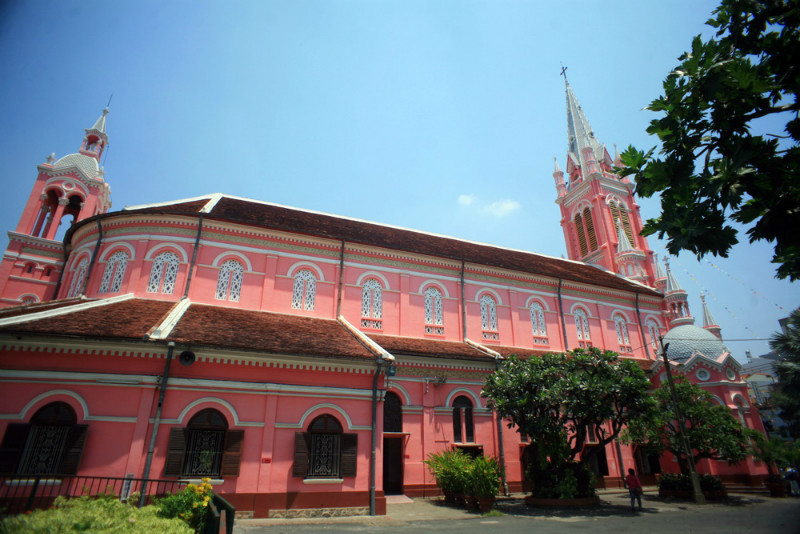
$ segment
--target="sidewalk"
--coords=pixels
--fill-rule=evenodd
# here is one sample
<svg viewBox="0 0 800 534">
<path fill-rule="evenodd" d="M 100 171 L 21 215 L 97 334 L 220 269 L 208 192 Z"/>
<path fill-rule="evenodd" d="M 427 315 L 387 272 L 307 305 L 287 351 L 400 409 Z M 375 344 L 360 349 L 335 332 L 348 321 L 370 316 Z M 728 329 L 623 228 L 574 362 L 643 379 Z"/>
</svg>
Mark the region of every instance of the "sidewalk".
<svg viewBox="0 0 800 534">
<path fill-rule="evenodd" d="M 426 499 L 421 498 L 411 499 L 404 496 L 389 496 L 387 500 L 387 512 L 385 516 L 358 516 L 327 518 L 313 518 L 237 519 L 233 533 L 240 534 L 256 532 L 262 527 L 269 527 L 281 525 L 356 524 L 363 526 L 386 527 L 422 521 L 437 521 L 479 519 L 483 516 L 477 512 L 444 504 L 441 497 Z M 601 500 L 600 506 L 568 509 L 548 508 L 531 508 L 524 503 L 525 494 L 513 494 L 506 497 L 502 496 L 498 498 L 494 509 L 506 516 L 546 518 L 563 521 L 580 521 L 589 518 L 595 518 L 631 515 L 630 502 L 627 490 L 621 488 L 597 490 Z M 643 496 L 643 514 L 652 514 L 684 511 L 696 505 L 690 502 L 659 498 L 655 487 L 647 487 Z M 761 502 L 765 499 L 746 495 L 736 495 L 732 494 L 727 501 L 718 503 L 711 502 L 707 507 L 722 506 L 737 506 Z"/>
</svg>

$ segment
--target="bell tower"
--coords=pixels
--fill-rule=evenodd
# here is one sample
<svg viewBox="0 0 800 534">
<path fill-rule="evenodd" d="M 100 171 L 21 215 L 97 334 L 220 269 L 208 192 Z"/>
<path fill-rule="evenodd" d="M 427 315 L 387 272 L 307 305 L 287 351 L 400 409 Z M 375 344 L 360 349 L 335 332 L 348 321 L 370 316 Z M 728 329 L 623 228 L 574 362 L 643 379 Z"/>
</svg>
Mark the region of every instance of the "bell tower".
<svg viewBox="0 0 800 534">
<path fill-rule="evenodd" d="M 564 234 L 569 258 L 596 266 L 650 286 L 654 285 L 656 277 L 652 252 L 645 237 L 638 235 L 643 227 L 638 205 L 633 194 L 634 185 L 626 178 L 621 179 L 612 169 L 621 166 L 618 153 L 612 158 L 604 145 L 599 143 L 581 108 L 564 72 L 566 91 L 568 145 L 565 172 L 561 170 L 556 161 L 554 175 L 557 193 L 556 203 L 561 207 L 561 224 Z"/>
<path fill-rule="evenodd" d="M 69 154 L 57 160 L 53 154 L 47 157 L 45 162 L 37 166 L 38 174 L 15 230 L 8 232 L 9 244 L 0 264 L 0 307 L 37 303 L 53 298 L 63 265 L 63 254 L 61 238 L 70 224 L 107 211 L 111 207 L 110 188 L 105 179 L 103 169 L 100 165 L 101 158 L 108 145 L 106 129 L 107 107 L 92 126 L 87 129 L 77 153 Z"/>
</svg>

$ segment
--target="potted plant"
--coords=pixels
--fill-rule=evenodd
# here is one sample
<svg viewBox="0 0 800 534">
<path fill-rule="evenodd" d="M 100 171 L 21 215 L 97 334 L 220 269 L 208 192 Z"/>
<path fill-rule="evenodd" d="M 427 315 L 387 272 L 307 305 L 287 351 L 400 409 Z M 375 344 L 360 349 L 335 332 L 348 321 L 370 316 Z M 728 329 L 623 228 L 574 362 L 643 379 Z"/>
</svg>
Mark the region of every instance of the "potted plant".
<svg viewBox="0 0 800 534">
<path fill-rule="evenodd" d="M 445 496 L 445 502 L 449 504 L 463 505 L 469 458 L 464 452 L 459 449 L 453 449 L 437 454 L 430 454 L 424 463 L 435 478 L 437 485 Z"/>
<path fill-rule="evenodd" d="M 466 476 L 466 488 L 467 492 L 475 501 L 479 510 L 483 513 L 488 512 L 494 504 L 496 495 L 500 492 L 501 468 L 497 459 L 492 457 L 479 456 L 471 461 Z"/>
</svg>

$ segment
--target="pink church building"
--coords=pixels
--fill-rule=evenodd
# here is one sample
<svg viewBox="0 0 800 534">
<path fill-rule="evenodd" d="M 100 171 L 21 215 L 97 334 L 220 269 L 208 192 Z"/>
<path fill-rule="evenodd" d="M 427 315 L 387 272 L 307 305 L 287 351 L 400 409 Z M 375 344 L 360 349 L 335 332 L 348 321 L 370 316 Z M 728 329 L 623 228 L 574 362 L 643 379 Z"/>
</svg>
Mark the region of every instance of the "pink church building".
<svg viewBox="0 0 800 534">
<path fill-rule="evenodd" d="M 659 336 L 674 334 L 669 355 L 678 371 L 703 385 L 749 427 L 764 429 L 748 399 L 739 366 L 724 347 L 718 327 L 705 309 L 705 329 L 694 325 L 683 291 L 668 268 L 665 276 L 640 232 L 642 224 L 631 183 L 619 180 L 611 169 L 616 162 L 595 137 L 567 84 L 568 144 L 566 175 L 556 166 L 554 177 L 570 259 L 562 259 L 221 194 L 110 210 L 110 190 L 98 161 L 107 145 L 106 111 L 86 133 L 78 153 L 43 163 L 0 267 L 0 363 L 4 385 L 0 405 L 0 474 L 114 476 L 184 480 L 210 476 L 216 489 L 240 510 L 259 518 L 311 514 L 384 513 L 386 494 L 436 495 L 435 481 L 422 463 L 429 454 L 454 447 L 501 458 L 510 491 L 523 489 L 525 439 L 488 408 L 480 393 L 486 377 L 510 355 L 528 356 L 589 346 L 614 350 L 660 376 L 664 365 L 657 360 Z M 595 470 L 602 485 L 619 487 L 625 468 L 634 467 L 645 476 L 678 468 L 672 457 L 648 458 L 633 447 L 608 445 L 599 455 Z M 701 471 L 750 482 L 767 472 L 761 465 L 707 462 Z M 67 214 L 74 219 L 61 240 L 55 237 Z"/>
</svg>

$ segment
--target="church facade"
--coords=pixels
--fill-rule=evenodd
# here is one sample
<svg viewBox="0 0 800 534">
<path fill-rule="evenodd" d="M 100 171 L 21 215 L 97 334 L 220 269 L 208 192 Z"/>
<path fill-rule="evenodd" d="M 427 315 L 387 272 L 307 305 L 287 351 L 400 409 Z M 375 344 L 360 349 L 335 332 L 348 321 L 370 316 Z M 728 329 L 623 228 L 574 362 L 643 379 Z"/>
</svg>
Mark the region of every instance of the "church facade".
<svg viewBox="0 0 800 534">
<path fill-rule="evenodd" d="M 0 353 L 4 392 L 0 404 L 0 474 L 70 475 L 189 479 L 211 476 L 216 489 L 241 510 L 262 518 L 330 510 L 384 513 L 386 494 L 433 495 L 436 485 L 423 463 L 429 454 L 453 447 L 502 458 L 510 491 L 523 489 L 525 439 L 494 414 L 481 396 L 483 381 L 509 355 L 531 356 L 589 346 L 613 350 L 658 372 L 659 337 L 675 327 L 690 326 L 720 341 L 705 352 L 686 346 L 691 362 L 675 368 L 694 380 L 702 367 L 705 385 L 749 427 L 762 429 L 758 414 L 749 404 L 738 366 L 713 329 L 693 326 L 685 295 L 669 271 L 665 276 L 644 239 L 632 184 L 611 173 L 615 161 L 597 141 L 567 84 L 569 150 L 565 174 L 556 166 L 554 177 L 570 259 L 566 260 L 364 221 L 219 194 L 110 211 L 110 191 L 98 162 L 107 144 L 106 113 L 87 131 L 78 153 L 43 163 L 0 268 Z M 618 486 L 628 466 L 646 474 L 678 469 L 670 458 L 650 459 L 628 446 L 607 446 L 594 467 L 603 485 Z M 731 467 L 714 461 L 701 470 L 747 481 L 762 474 L 752 462 Z M 54 237 L 66 215 L 75 218 L 61 242 Z"/>
</svg>

